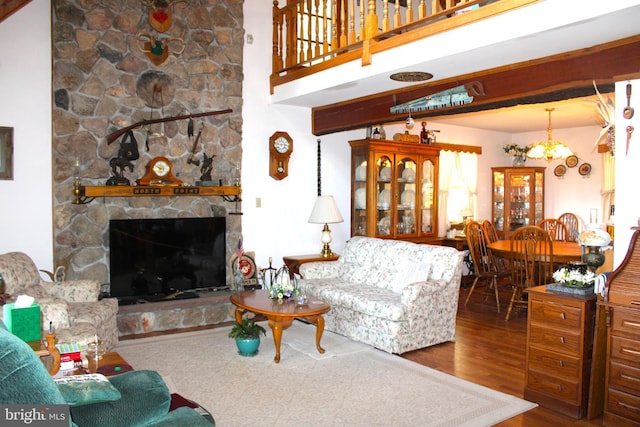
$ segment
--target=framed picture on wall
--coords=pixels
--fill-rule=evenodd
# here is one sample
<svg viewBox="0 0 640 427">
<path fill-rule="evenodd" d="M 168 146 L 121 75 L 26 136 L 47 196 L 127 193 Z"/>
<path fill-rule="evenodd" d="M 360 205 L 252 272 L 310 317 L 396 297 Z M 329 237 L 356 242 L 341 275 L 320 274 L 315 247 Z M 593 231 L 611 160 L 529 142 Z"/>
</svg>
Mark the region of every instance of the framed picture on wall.
<svg viewBox="0 0 640 427">
<path fill-rule="evenodd" d="M 9 180 L 13 180 L 13 128 L 9 127 L 0 127 L 0 179 Z"/>
</svg>

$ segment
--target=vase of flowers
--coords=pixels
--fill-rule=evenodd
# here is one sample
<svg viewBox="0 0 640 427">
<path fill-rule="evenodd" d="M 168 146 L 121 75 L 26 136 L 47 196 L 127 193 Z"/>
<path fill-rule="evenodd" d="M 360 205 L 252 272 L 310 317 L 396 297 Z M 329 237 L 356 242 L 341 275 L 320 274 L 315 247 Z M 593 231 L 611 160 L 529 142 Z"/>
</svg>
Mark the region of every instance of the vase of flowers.
<svg viewBox="0 0 640 427">
<path fill-rule="evenodd" d="M 553 278 L 556 283 L 547 285 L 547 289 L 568 293 L 583 294 L 593 293 L 596 275 L 591 271 L 586 271 L 583 269 L 568 269 L 563 267 L 553 273 Z"/>
<path fill-rule="evenodd" d="M 531 146 L 520 147 L 519 145 L 515 144 L 508 144 L 503 147 L 505 154 L 512 157 L 512 166 L 517 167 L 521 167 L 525 166 L 526 156 L 528 152 L 531 148 Z"/>
<path fill-rule="evenodd" d="M 288 268 L 285 266 L 277 271 L 275 278 L 269 289 L 269 298 L 276 299 L 281 302 L 290 298 L 295 297 L 298 293 L 297 283 L 295 277 L 291 278 Z"/>
</svg>

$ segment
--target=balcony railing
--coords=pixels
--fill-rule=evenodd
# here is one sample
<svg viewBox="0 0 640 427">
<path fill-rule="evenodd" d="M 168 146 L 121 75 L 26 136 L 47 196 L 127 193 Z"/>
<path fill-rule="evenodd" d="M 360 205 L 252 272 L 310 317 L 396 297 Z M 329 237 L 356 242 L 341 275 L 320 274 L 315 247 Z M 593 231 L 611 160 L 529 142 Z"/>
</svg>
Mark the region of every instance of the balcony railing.
<svg viewBox="0 0 640 427">
<path fill-rule="evenodd" d="M 286 5 L 280 8 L 275 0 L 273 11 L 273 42 L 271 92 L 279 85 L 360 58 L 363 66 L 370 65 L 373 54 L 424 38 L 527 5 L 541 0 L 377 0 L 297 0 L 289 0 Z"/>
</svg>

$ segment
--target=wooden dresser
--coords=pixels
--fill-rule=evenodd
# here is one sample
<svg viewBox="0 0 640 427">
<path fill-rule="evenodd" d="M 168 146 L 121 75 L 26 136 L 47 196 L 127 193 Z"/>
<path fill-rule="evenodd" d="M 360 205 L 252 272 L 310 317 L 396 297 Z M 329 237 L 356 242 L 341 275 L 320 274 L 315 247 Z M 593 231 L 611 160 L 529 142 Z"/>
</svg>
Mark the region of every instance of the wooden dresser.
<svg viewBox="0 0 640 427">
<path fill-rule="evenodd" d="M 542 406 L 577 419 L 583 418 L 587 412 L 595 314 L 596 298 L 594 294 L 584 296 L 550 291 L 544 286 L 528 289 L 528 314 L 526 372 L 524 398 L 538 403 Z"/>
<path fill-rule="evenodd" d="M 605 397 L 603 424 L 607 426 L 640 426 L 640 229 L 634 227 L 635 231 L 631 239 L 628 251 L 622 263 L 609 278 L 607 285 L 607 292 L 603 301 L 598 304 L 603 306 L 606 312 L 607 338 Z"/>
</svg>

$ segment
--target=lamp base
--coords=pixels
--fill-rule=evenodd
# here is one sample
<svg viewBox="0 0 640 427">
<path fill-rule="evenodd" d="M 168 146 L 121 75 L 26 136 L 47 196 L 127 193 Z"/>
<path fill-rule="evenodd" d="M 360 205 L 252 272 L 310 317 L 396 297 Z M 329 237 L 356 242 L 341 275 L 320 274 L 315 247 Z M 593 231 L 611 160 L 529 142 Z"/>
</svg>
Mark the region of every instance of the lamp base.
<svg viewBox="0 0 640 427">
<path fill-rule="evenodd" d="M 321 256 L 327 258 L 327 257 L 331 257 L 334 255 L 328 243 L 325 243 L 320 253 Z"/>
</svg>

